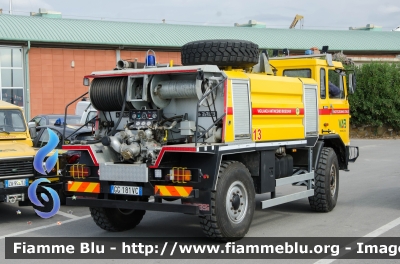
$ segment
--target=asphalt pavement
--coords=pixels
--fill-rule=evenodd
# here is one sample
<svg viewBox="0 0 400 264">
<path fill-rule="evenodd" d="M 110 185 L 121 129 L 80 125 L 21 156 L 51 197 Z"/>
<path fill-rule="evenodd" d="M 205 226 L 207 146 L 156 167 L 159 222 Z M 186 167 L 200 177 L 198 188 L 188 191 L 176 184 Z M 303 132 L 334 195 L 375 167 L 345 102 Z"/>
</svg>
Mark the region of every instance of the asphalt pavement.
<svg viewBox="0 0 400 264">
<path fill-rule="evenodd" d="M 360 156 L 355 164 L 350 164 L 350 172 L 340 171 L 339 190 L 339 198 L 335 209 L 328 213 L 317 213 L 311 211 L 307 198 L 263 210 L 258 205 L 247 237 L 362 237 L 366 236 L 377 237 L 400 237 L 400 179 L 399 140 L 352 140 L 351 144 L 360 147 Z M 147 212 L 142 221 L 135 229 L 125 232 L 113 233 L 107 232 L 97 227 L 90 216 L 88 208 L 63 206 L 57 215 L 49 219 L 42 219 L 36 216 L 32 208 L 28 207 L 19 207 L 13 204 L 0 204 L 0 263 L 54 263 L 54 260 L 5 260 L 5 237 L 109 237 L 157 237 L 161 236 L 172 237 L 203 237 L 198 217 L 174 213 Z M 269 263 L 331 263 L 332 260 L 315 260 L 268 260 Z M 337 260 L 332 263 L 399 263 L 395 260 Z M 73 260 L 74 263 L 132 263 L 132 260 Z M 277 188 L 277 197 L 286 193 L 298 190 L 303 187 L 286 186 Z M 139 262 L 144 263 L 186 263 L 188 260 L 151 260 L 147 259 Z M 215 260 L 214 263 L 242 263 L 244 260 Z M 269 195 L 256 195 L 257 202 L 269 199 Z M 209 263 L 209 260 L 191 260 L 196 263 Z M 252 260 L 251 263 L 265 263 L 266 260 Z M 72 260 L 57 260 L 57 263 L 66 263 Z"/>
</svg>

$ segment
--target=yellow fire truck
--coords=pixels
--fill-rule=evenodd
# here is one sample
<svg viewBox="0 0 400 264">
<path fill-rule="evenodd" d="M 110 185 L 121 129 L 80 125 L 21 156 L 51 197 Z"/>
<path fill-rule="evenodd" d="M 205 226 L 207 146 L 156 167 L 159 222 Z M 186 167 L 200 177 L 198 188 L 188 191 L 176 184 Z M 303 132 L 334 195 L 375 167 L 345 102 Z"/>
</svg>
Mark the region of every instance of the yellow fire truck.
<svg viewBox="0 0 400 264">
<path fill-rule="evenodd" d="M 255 194 L 271 193 L 271 198 L 261 202 L 262 209 L 308 197 L 312 210 L 328 213 L 336 206 L 339 189 L 339 170 L 348 170 L 348 163 L 358 158 L 358 148 L 349 146 L 349 109 L 347 94 L 355 89 L 355 76 L 351 75 L 348 89 L 342 63 L 332 61 L 331 55 L 289 57 L 268 59 L 264 53 L 260 53 L 257 45 L 249 41 L 233 40 L 206 40 L 188 43 L 182 47 L 182 66 L 157 65 L 154 52 L 147 56 L 144 68 L 137 69 L 135 63 L 118 62 L 121 67 L 112 71 L 94 72 L 84 78 L 84 84 L 89 86 L 90 103 L 99 111 L 95 127 L 96 140 L 81 141 L 62 147 L 71 152 L 70 156 L 72 160 L 65 170 L 65 190 L 73 197 L 66 200 L 69 205 L 88 206 L 95 222 L 100 228 L 110 231 L 121 231 L 133 228 L 140 223 L 146 210 L 187 213 L 200 216 L 200 223 L 207 236 L 222 240 L 238 240 L 249 231 L 255 208 Z M 276 189 L 287 184 L 304 186 L 302 191 L 277 197 Z M 335 98 L 329 95 L 329 82 L 336 84 L 341 93 Z"/>
</svg>

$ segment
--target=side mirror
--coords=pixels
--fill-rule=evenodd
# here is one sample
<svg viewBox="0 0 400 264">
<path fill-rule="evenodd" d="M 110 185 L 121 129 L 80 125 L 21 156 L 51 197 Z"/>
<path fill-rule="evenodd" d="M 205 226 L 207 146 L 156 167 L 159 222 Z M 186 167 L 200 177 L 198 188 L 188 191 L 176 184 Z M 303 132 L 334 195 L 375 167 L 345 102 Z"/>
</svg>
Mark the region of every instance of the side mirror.
<svg viewBox="0 0 400 264">
<path fill-rule="evenodd" d="M 348 90 L 349 88 L 349 94 L 354 94 L 354 93 L 356 89 L 356 78 L 355 74 L 349 74 L 349 82 L 348 80 L 349 85 Z"/>
<path fill-rule="evenodd" d="M 29 122 L 28 125 L 29 132 L 32 139 L 36 138 L 37 135 L 36 124 L 35 122 Z"/>
</svg>

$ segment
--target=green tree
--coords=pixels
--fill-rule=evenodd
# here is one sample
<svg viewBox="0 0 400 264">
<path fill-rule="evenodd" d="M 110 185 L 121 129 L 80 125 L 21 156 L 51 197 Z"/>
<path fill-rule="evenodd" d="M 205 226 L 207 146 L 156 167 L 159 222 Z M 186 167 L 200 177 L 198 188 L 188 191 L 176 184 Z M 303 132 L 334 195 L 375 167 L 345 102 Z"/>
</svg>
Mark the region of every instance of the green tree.
<svg viewBox="0 0 400 264">
<path fill-rule="evenodd" d="M 357 88 L 354 94 L 349 96 L 349 100 L 352 118 L 351 122 L 356 125 L 364 125 L 379 126 L 386 125 L 391 126 L 395 129 L 400 129 L 400 73 L 399 64 L 393 63 L 387 63 L 371 62 L 355 68 L 355 71 L 357 79 Z"/>
</svg>

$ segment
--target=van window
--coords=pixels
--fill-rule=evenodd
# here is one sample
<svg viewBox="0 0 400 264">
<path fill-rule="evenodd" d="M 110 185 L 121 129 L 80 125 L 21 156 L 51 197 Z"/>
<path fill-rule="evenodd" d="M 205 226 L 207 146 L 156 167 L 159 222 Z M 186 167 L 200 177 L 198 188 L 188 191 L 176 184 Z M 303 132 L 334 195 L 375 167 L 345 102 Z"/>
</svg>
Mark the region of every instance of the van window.
<svg viewBox="0 0 400 264">
<path fill-rule="evenodd" d="M 13 132 L 22 132 L 26 131 L 26 128 L 23 116 L 20 110 L 1 110 L 0 113 L 0 131 Z"/>
</svg>

